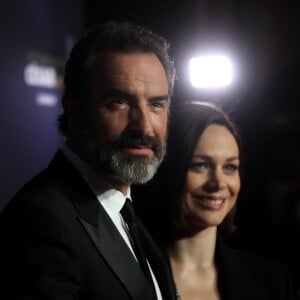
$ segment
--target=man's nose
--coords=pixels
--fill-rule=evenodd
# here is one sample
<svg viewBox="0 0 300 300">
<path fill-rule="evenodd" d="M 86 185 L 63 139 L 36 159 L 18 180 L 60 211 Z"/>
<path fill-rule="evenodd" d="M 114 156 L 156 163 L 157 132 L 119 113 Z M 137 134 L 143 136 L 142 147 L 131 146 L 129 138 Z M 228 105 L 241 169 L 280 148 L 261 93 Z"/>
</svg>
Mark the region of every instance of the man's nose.
<svg viewBox="0 0 300 300">
<path fill-rule="evenodd" d="M 137 107 L 131 108 L 129 116 L 128 124 L 128 128 L 132 131 L 135 131 L 141 133 L 145 136 L 152 136 L 153 134 L 153 130 L 150 112 L 147 106 L 141 106 Z"/>
</svg>

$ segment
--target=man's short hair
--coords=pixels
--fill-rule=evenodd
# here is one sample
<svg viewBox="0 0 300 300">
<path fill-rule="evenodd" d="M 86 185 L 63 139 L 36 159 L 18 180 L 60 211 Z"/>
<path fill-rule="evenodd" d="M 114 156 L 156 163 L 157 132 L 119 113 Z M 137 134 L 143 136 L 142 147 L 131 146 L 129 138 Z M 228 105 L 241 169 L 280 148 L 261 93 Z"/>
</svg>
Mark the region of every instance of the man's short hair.
<svg viewBox="0 0 300 300">
<path fill-rule="evenodd" d="M 169 55 L 169 51 L 170 45 L 164 38 L 153 32 L 149 29 L 139 25 L 127 22 L 121 22 L 111 21 L 96 26 L 91 29 L 75 44 L 65 65 L 64 84 L 64 89 L 63 96 L 75 101 L 82 102 L 82 106 L 89 97 L 89 82 L 90 78 L 89 73 L 90 67 L 95 57 L 102 53 L 153 53 L 157 56 L 165 70 L 168 81 L 170 98 L 173 91 L 175 76 L 175 71 L 174 64 Z M 58 117 L 58 126 L 61 133 L 65 135 L 68 130 L 68 125 L 64 113 Z"/>
</svg>

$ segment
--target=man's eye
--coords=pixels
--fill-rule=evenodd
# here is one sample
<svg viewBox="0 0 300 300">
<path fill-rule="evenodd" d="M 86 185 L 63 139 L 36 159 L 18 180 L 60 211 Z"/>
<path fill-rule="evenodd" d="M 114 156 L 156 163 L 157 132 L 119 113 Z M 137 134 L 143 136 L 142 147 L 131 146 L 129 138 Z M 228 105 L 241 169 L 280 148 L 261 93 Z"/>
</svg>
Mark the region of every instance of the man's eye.
<svg viewBox="0 0 300 300">
<path fill-rule="evenodd" d="M 115 98 L 117 99 L 112 99 L 111 103 L 112 102 L 114 104 L 118 105 L 122 105 L 126 103 L 126 100 L 119 98 Z"/>
<path fill-rule="evenodd" d="M 167 102 L 165 101 L 152 101 L 150 105 L 154 111 L 159 111 L 164 110 L 167 106 Z"/>
<path fill-rule="evenodd" d="M 109 107 L 117 109 L 122 109 L 126 107 L 127 105 L 127 101 L 125 99 L 119 98 L 114 98 L 116 99 L 111 99 L 109 102 Z"/>
</svg>

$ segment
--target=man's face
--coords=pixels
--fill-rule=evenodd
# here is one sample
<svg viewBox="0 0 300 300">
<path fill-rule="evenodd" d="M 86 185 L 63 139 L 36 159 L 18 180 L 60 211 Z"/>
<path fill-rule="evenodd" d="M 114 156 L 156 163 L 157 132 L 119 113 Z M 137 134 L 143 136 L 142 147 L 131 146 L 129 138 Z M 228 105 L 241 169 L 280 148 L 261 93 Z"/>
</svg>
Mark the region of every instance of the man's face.
<svg viewBox="0 0 300 300">
<path fill-rule="evenodd" d="M 90 95 L 84 112 L 80 112 L 81 119 L 78 123 L 80 128 L 76 125 L 79 132 L 75 132 L 80 154 L 94 167 L 109 177 L 124 183 L 142 183 L 151 179 L 165 154 L 167 124 L 169 103 L 168 92 L 168 83 L 165 71 L 157 57 L 150 53 L 114 53 L 110 54 L 102 54 L 97 57 L 91 67 L 90 88 Z"/>
</svg>

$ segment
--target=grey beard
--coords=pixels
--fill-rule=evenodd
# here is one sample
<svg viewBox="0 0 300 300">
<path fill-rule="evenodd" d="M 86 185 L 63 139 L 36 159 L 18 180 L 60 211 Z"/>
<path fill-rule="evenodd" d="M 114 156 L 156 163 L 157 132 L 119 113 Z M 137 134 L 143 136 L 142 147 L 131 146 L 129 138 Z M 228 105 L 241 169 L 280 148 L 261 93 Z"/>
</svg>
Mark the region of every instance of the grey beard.
<svg viewBox="0 0 300 300">
<path fill-rule="evenodd" d="M 154 156 L 150 158 L 144 156 L 128 154 L 124 155 L 117 150 L 113 148 L 110 142 L 100 145 L 95 138 L 90 138 L 85 145 L 82 150 L 84 150 L 86 159 L 88 160 L 93 167 L 101 173 L 117 180 L 131 184 L 142 184 L 147 182 L 154 176 L 166 153 L 166 145 L 162 144 L 159 145 L 154 152 Z"/>
<path fill-rule="evenodd" d="M 147 182 L 153 177 L 157 170 L 164 156 L 164 154 L 160 160 L 155 155 L 152 159 L 141 157 L 133 157 L 129 159 L 123 159 L 116 153 L 114 153 L 110 161 L 109 165 L 114 178 L 121 180 L 125 182 L 129 182 L 133 184 L 142 184 Z"/>
</svg>

